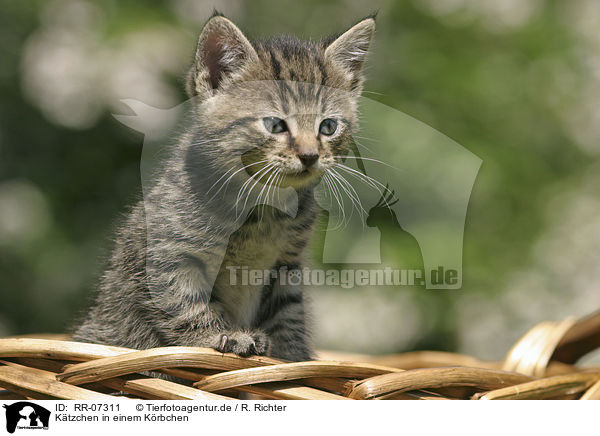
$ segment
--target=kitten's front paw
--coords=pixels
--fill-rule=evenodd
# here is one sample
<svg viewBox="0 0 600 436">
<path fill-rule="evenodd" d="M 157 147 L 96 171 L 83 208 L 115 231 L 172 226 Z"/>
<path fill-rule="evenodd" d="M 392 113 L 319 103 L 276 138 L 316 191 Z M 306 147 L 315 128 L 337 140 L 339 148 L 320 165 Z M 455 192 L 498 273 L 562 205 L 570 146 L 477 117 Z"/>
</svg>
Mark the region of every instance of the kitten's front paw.
<svg viewBox="0 0 600 436">
<path fill-rule="evenodd" d="M 267 353 L 270 345 L 270 340 L 264 332 L 258 331 L 247 332 L 243 331 L 235 331 L 220 335 L 218 346 L 215 347 L 216 350 L 224 353 L 229 352 L 245 357 L 252 355 L 263 355 Z"/>
</svg>

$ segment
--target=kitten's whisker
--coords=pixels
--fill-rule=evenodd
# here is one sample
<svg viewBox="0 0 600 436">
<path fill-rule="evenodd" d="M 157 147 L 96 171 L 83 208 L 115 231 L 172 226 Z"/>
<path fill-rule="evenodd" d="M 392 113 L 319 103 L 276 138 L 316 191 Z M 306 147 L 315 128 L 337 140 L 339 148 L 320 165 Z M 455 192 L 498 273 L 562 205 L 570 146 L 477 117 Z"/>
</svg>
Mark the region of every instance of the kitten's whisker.
<svg viewBox="0 0 600 436">
<path fill-rule="evenodd" d="M 220 181 L 224 178 L 230 173 L 235 170 L 235 167 L 233 167 L 229 169 L 220 177 L 213 184 L 206 192 L 206 195 L 208 195 L 211 191 L 217 184 Z"/>
<path fill-rule="evenodd" d="M 385 186 L 380 182 L 374 178 L 352 168 L 338 162 L 335 166 L 350 173 L 354 175 L 365 183 L 366 183 L 375 188 L 381 193 L 377 187 L 380 186 L 384 191 L 387 190 L 387 186 Z"/>
<path fill-rule="evenodd" d="M 364 136 L 356 135 L 358 134 L 353 134 L 352 137 L 355 138 L 364 139 L 369 141 L 380 142 L 381 142 L 381 140 Z"/>
<path fill-rule="evenodd" d="M 256 186 L 259 182 L 259 179 L 257 178 L 249 189 L 247 195 L 246 193 L 246 198 L 244 202 L 244 204 L 242 208 L 242 212 L 245 210 L 248 203 L 248 200 L 252 194 L 253 191 Z M 256 206 L 256 201 L 255 204 Z"/>
<path fill-rule="evenodd" d="M 329 209 L 331 210 L 333 206 L 334 195 L 331 189 L 331 186 L 329 181 L 327 172 L 325 172 L 322 177 L 322 181 L 324 182 L 325 186 L 327 189 L 327 193 L 329 201 Z M 338 217 L 338 222 L 335 224 L 339 223 L 339 218 Z M 329 216 L 331 217 L 331 212 Z M 337 229 L 337 226 L 334 228 Z"/>
<path fill-rule="evenodd" d="M 277 190 L 278 204 L 281 204 L 281 200 L 280 196 L 281 190 L 282 189 L 281 184 L 283 181 L 285 177 L 283 170 L 280 170 L 280 176 L 278 180 L 277 181 L 278 187 L 277 185 Z"/>
<path fill-rule="evenodd" d="M 383 185 L 375 179 L 371 177 L 366 175 L 363 173 L 345 165 L 340 163 L 335 163 L 335 167 L 339 168 L 353 175 L 361 181 L 367 184 L 380 192 L 377 186 L 377 183 L 383 187 Z"/>
<path fill-rule="evenodd" d="M 328 198 L 329 202 L 329 208 L 330 210 L 333 206 L 333 200 L 334 202 L 333 194 L 330 189 L 330 187 L 326 178 L 324 181 L 327 189 Z"/>
<path fill-rule="evenodd" d="M 230 176 L 227 179 L 215 193 L 208 201 L 212 201 L 216 196 L 231 180 L 235 175 L 244 170 L 245 170 L 250 167 L 268 161 L 266 160 L 262 160 L 264 161 L 260 161 L 244 166 L 237 170 Z"/>
<path fill-rule="evenodd" d="M 245 190 L 248 186 L 254 179 L 254 178 L 258 176 L 264 171 L 268 168 L 268 165 L 260 169 L 255 173 L 250 176 L 244 183 L 241 187 L 236 198 L 236 206 L 239 201 Z"/>
<path fill-rule="evenodd" d="M 351 198 L 356 199 L 358 202 L 360 199 L 358 194 L 354 188 L 345 178 L 345 177 L 333 169 L 331 169 L 332 174 L 339 178 L 340 182 L 344 184 L 347 188 L 352 191 L 352 195 L 353 194 Z"/>
<path fill-rule="evenodd" d="M 333 200 L 335 199 L 338 204 L 338 206 L 342 212 L 343 214 L 343 209 L 338 199 L 335 195 L 333 191 L 332 182 L 330 181 L 330 177 L 328 173 L 324 173 L 323 179 L 327 185 L 330 196 L 330 204 L 333 205 Z M 338 215 L 336 225 L 335 227 L 330 230 L 336 230 L 341 227 L 342 222 L 340 218 L 339 213 Z"/>
<path fill-rule="evenodd" d="M 338 203 L 339 208 L 342 215 L 342 225 L 344 225 L 345 227 L 346 217 L 345 212 L 343 204 L 343 200 L 341 194 L 341 193 L 337 187 L 334 179 L 330 171 L 329 170 L 326 174 L 331 185 L 331 187 L 335 195 L 336 202 Z"/>
<path fill-rule="evenodd" d="M 348 172 L 360 181 L 370 186 L 379 192 L 379 194 L 383 196 L 384 192 L 388 191 L 388 187 L 384 185 L 375 179 L 371 177 L 366 175 L 361 172 L 340 163 L 336 163 L 335 166 L 339 168 Z M 384 190 L 380 190 L 377 185 L 381 186 Z M 389 205 L 386 200 L 386 205 L 389 206 Z"/>
<path fill-rule="evenodd" d="M 358 146 L 362 147 L 368 151 L 372 153 L 374 153 L 373 150 L 364 145 L 357 141 L 354 141 L 354 143 Z"/>
<path fill-rule="evenodd" d="M 377 159 L 363 157 L 353 156 L 332 156 L 333 158 L 348 159 L 354 159 L 370 161 L 382 164 L 383 165 L 387 166 L 396 170 L 398 170 L 398 169 L 391 165 Z"/>
<path fill-rule="evenodd" d="M 372 149 L 358 141 L 356 138 L 363 138 L 368 139 L 368 138 L 357 136 L 353 136 L 354 143 L 359 146 L 374 154 L 375 153 Z"/>
<path fill-rule="evenodd" d="M 337 179 L 340 186 L 344 191 L 346 193 L 352 204 L 351 217 L 355 208 L 361 217 L 361 219 L 365 219 L 363 213 L 367 214 L 366 210 L 363 207 L 357 192 L 346 179 L 337 172 L 331 168 L 331 173 L 333 177 Z"/>
<path fill-rule="evenodd" d="M 258 171 L 247 180 L 245 184 L 249 184 L 254 178 L 254 182 L 249 190 L 248 190 L 246 199 L 242 208 L 241 214 L 245 210 L 248 200 L 251 195 L 254 188 L 260 181 L 264 174 L 266 174 L 270 169 L 274 167 L 274 163 L 270 163 Z M 238 202 L 236 200 L 235 208 L 236 206 L 236 219 L 240 218 L 237 214 L 237 206 Z M 238 197 L 241 196 L 239 192 Z"/>
<path fill-rule="evenodd" d="M 190 144 L 195 146 L 199 146 L 211 143 L 219 142 L 223 142 L 221 138 L 216 138 L 218 139 L 214 139 L 199 141 L 200 142 L 191 141 Z"/>
<path fill-rule="evenodd" d="M 267 192 L 267 199 L 269 199 L 269 195 L 271 195 L 271 199 L 270 203 L 274 203 L 275 201 L 274 197 L 276 189 L 276 182 L 279 176 L 280 169 L 278 167 L 275 172 L 275 178 L 274 176 L 272 183 L 271 181 L 271 186 Z M 272 216 L 274 216 L 274 213 L 275 207 L 271 207 Z M 272 190 L 270 189 L 273 188 Z"/>
<path fill-rule="evenodd" d="M 342 224 L 343 228 L 347 227 L 351 219 L 353 211 L 353 208 L 350 209 L 350 216 L 346 215 L 345 205 L 343 193 L 345 193 L 338 179 L 330 172 L 330 177 L 332 185 L 337 192 L 343 207 L 342 212 Z"/>
<path fill-rule="evenodd" d="M 362 92 L 364 95 L 365 93 L 368 94 L 372 94 L 381 96 L 385 96 L 387 94 L 372 91 L 368 91 L 364 90 Z"/>
<path fill-rule="evenodd" d="M 273 168 L 275 167 L 275 163 L 269 163 L 265 168 L 265 169 L 260 176 L 256 178 L 254 182 L 248 192 L 246 200 L 244 204 L 244 209 L 245 209 L 248 199 L 251 195 L 254 189 L 258 184 L 263 177 Z M 260 197 L 257 197 L 254 202 L 253 208 L 258 206 L 258 202 Z"/>
<path fill-rule="evenodd" d="M 272 197 L 272 202 L 275 203 L 275 196 L 277 193 L 277 205 L 281 207 L 280 191 L 281 187 L 280 184 L 282 180 L 283 176 L 283 170 L 280 168 L 278 168 L 277 173 L 277 178 L 275 179 L 273 183 L 274 187 Z M 274 211 L 272 211 L 272 214 L 274 214 Z"/>
<path fill-rule="evenodd" d="M 259 198 L 257 201 L 257 209 L 260 208 L 260 216 L 262 220 L 264 217 L 264 213 L 266 205 L 268 202 L 268 197 L 269 191 L 271 187 L 270 182 L 274 175 L 274 171 L 268 175 L 266 180 L 259 194 Z M 263 200 L 263 193 L 265 194 L 265 198 Z"/>
<path fill-rule="evenodd" d="M 332 168 L 330 170 L 332 177 L 333 177 L 339 182 L 340 186 L 344 191 L 344 192 L 348 194 L 348 198 L 353 201 L 358 199 L 354 194 L 357 191 L 352 192 L 348 189 L 349 187 L 353 189 L 349 183 L 336 171 Z"/>
<path fill-rule="evenodd" d="M 275 203 L 275 191 L 277 190 L 277 186 L 276 184 L 278 179 L 281 172 L 281 168 L 276 168 L 275 175 L 268 190 L 267 191 L 267 195 L 266 197 L 268 201 L 269 197 L 269 194 L 271 194 L 271 203 Z M 276 207 L 271 206 L 272 216 L 274 216 L 275 208 Z M 264 206 L 263 208 L 263 213 L 264 211 Z"/>
<path fill-rule="evenodd" d="M 239 191 L 232 209 L 235 207 L 236 219 L 239 219 L 244 210 L 247 203 L 248 198 L 247 196 L 246 200 L 243 207 L 238 215 L 238 206 L 245 191 L 249 184 L 253 182 L 257 182 L 263 172 L 268 171 L 269 165 L 265 166 L 252 175 L 246 181 L 242 186 Z M 249 196 L 251 193 L 251 191 L 246 194 Z"/>
<path fill-rule="evenodd" d="M 249 184 L 254 180 L 254 178 L 259 176 L 264 172 L 268 170 L 269 166 L 270 165 L 266 165 L 266 166 L 260 169 L 246 180 L 238 192 L 234 206 L 235 206 L 236 210 L 236 216 L 238 208 L 237 207 L 240 200 Z"/>
<path fill-rule="evenodd" d="M 257 206 L 260 206 L 260 203 L 262 199 L 263 192 L 266 190 L 264 203 L 262 204 L 261 219 L 264 217 L 264 212 L 266 204 L 267 201 L 268 203 L 268 197 L 269 191 L 271 187 L 270 183 L 273 178 L 277 172 L 277 170 L 269 175 L 264 185 L 259 194 L 259 196 L 257 202 Z"/>
</svg>

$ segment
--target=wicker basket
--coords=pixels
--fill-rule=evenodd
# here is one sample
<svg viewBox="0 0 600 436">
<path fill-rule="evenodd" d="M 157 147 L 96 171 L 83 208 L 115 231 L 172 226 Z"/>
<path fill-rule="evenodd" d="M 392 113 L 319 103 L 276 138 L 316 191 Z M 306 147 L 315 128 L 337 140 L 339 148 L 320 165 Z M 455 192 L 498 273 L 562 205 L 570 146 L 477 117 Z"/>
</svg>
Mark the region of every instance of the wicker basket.
<svg viewBox="0 0 600 436">
<path fill-rule="evenodd" d="M 236 355 L 219 353 L 211 349 L 191 347 L 169 347 L 138 351 L 124 348 L 68 341 L 66 336 L 44 335 L 0 339 L 0 399 L 53 399 L 108 400 L 120 397 L 173 400 L 177 399 L 234 400 L 240 397 L 240 393 L 250 393 L 252 398 L 275 399 L 425 399 L 438 400 L 461 399 L 600 399 L 600 367 L 583 367 L 574 365 L 580 357 L 600 346 L 600 311 L 578 321 L 568 319 L 561 322 L 543 322 L 526 333 L 512 348 L 503 362 L 482 361 L 469 356 L 451 353 L 426 351 L 384 356 L 371 356 L 321 352 L 320 360 L 289 363 L 265 357 L 242 358 Z M 165 373 L 181 383 L 152 376 L 153 372 Z"/>
</svg>

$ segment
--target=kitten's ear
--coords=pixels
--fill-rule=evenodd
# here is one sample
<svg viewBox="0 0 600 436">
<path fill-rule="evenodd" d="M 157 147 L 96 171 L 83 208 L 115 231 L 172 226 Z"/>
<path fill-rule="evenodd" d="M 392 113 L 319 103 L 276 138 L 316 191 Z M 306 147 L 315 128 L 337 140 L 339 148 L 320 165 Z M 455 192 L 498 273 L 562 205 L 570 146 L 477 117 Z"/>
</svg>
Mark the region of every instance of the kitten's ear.
<svg viewBox="0 0 600 436">
<path fill-rule="evenodd" d="M 359 22 L 329 44 L 325 51 L 325 56 L 326 60 L 336 63 L 352 76 L 356 76 L 361 70 L 367 55 L 370 43 L 374 34 L 375 28 L 375 22 L 374 18 L 370 17 Z"/>
<path fill-rule="evenodd" d="M 194 63 L 187 77 L 186 89 L 190 97 L 201 95 L 207 96 L 219 87 L 225 77 L 240 70 L 249 62 L 258 60 L 258 56 L 254 48 L 238 27 L 226 18 L 220 15 L 214 15 L 206 24 L 201 33 L 195 55 Z"/>
</svg>

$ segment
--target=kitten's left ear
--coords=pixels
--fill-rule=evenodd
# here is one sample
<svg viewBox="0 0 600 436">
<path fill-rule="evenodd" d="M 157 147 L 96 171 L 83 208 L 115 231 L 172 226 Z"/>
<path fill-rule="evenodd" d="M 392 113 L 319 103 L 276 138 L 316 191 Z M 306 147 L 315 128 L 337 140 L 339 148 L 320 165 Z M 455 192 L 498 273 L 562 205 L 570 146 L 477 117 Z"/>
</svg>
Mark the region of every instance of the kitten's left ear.
<svg viewBox="0 0 600 436">
<path fill-rule="evenodd" d="M 325 50 L 325 56 L 326 60 L 336 63 L 352 76 L 357 75 L 361 70 L 367 55 L 370 43 L 373 37 L 375 29 L 375 19 L 371 17 L 363 20 L 358 23 L 345 32 L 331 43 Z"/>
<path fill-rule="evenodd" d="M 258 56 L 254 48 L 238 27 L 222 15 L 215 13 L 204 27 L 200 35 L 193 65 L 189 73 L 186 89 L 191 98 L 196 95 L 205 96 L 211 95 L 215 89 L 219 88 L 225 78 L 241 70 L 247 63 L 258 60 Z"/>
</svg>

